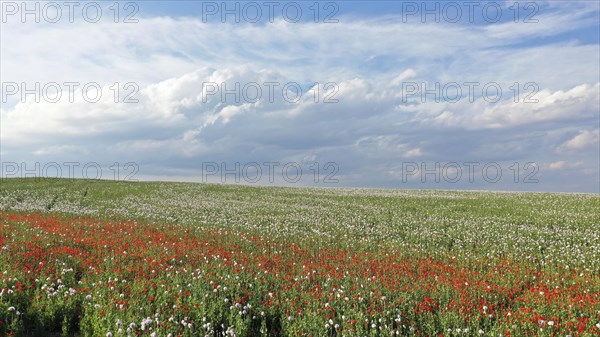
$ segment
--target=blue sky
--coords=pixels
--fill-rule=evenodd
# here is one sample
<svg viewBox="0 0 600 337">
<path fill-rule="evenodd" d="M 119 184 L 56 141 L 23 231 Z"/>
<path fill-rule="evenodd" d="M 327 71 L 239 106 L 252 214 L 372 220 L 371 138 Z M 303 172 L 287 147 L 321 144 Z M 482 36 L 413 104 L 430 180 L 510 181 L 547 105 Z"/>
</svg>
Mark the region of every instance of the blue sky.
<svg viewBox="0 0 600 337">
<path fill-rule="evenodd" d="M 518 1 L 518 19 L 513 1 L 479 2 L 469 20 L 469 1 L 332 1 L 278 2 L 238 2 L 240 22 L 233 21 L 234 13 L 221 19 L 222 2 L 178 1 L 120 2 L 118 17 L 112 2 L 101 2 L 102 16 L 95 22 L 81 13 L 87 2 L 78 3 L 71 23 L 66 12 L 53 24 L 54 13 L 40 11 L 40 23 L 27 16 L 22 21 L 20 3 L 2 1 L 0 66 L 2 87 L 0 150 L 3 176 L 20 176 L 39 165 L 38 173 L 67 176 L 66 163 L 98 163 L 105 179 L 114 178 L 114 162 L 119 163 L 122 178 L 125 163 L 136 163 L 135 179 L 224 182 L 236 183 L 235 174 L 222 175 L 221 164 L 231 170 L 239 163 L 238 180 L 243 183 L 347 187 L 424 188 L 600 192 L 600 4 L 596 1 Z M 91 83 L 101 88 L 102 96 L 93 102 L 83 97 L 81 87 Z M 304 170 L 297 183 L 281 172 L 285 166 Z M 22 97 L 22 87 L 33 89 L 38 82 L 41 89 L 39 103 L 32 94 Z M 267 174 L 270 161 L 279 163 L 272 183 Z M 222 95 L 222 90 L 240 87 L 240 96 Z M 71 101 L 65 83 L 78 82 Z M 269 100 L 267 83 L 278 84 Z M 256 179 L 255 163 L 262 167 L 262 179 Z M 274 19 L 269 21 L 268 6 L 274 6 Z M 293 20 L 297 7 L 303 11 L 298 20 Z M 50 163 L 58 163 L 63 172 L 57 173 Z M 260 99 L 253 99 L 257 86 L 262 92 Z M 422 18 L 422 8 L 435 10 Z M 251 11 L 258 7 L 262 10 L 260 18 Z M 136 22 L 124 23 L 129 13 Z M 54 101 L 57 89 L 65 94 Z M 124 103 L 128 93 L 135 103 Z M 457 7 L 463 14 L 454 21 Z M 236 2 L 227 2 L 228 8 L 236 8 Z M 495 182 L 498 167 L 503 175 Z M 296 85 L 303 93 L 296 97 Z M 84 176 L 77 169 L 74 177 Z"/>
</svg>

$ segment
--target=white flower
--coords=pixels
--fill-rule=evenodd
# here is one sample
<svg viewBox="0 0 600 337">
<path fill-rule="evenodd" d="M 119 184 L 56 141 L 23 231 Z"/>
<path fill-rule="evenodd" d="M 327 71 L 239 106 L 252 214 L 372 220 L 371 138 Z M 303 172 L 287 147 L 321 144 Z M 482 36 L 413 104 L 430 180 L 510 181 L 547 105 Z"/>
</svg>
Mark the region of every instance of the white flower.
<svg viewBox="0 0 600 337">
<path fill-rule="evenodd" d="M 8 311 L 14 311 L 17 309 L 13 306 L 12 306 L 8 308 Z"/>
<path fill-rule="evenodd" d="M 106 337 L 113 337 L 113 336 L 112 332 L 107 332 L 106 335 Z"/>
</svg>

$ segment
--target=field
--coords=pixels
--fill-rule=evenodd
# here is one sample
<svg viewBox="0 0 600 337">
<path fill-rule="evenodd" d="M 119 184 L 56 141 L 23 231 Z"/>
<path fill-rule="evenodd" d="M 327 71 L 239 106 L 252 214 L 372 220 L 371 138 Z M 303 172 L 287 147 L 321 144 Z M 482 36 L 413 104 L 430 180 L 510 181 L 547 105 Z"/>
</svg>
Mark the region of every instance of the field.
<svg viewBox="0 0 600 337">
<path fill-rule="evenodd" d="M 50 179 L 2 179 L 0 186 L 0 273 L 0 336 L 12 336 L 280 336 L 600 336 L 600 195 L 574 194 L 284 188 L 178 183 L 143 183 Z"/>
</svg>

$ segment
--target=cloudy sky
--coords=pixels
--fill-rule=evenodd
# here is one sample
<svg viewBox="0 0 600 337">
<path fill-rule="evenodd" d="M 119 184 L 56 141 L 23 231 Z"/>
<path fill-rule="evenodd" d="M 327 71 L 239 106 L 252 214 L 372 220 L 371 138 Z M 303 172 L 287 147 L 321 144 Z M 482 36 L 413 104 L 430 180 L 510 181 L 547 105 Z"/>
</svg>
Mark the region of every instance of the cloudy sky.
<svg viewBox="0 0 600 337">
<path fill-rule="evenodd" d="M 36 175 L 90 177 L 114 178 L 118 166 L 120 180 L 129 174 L 139 180 L 167 180 L 352 187 L 419 188 L 600 192 L 600 5 L 598 1 L 553 1 L 519 2 L 516 8 L 513 0 L 480 3 L 401 1 L 244 2 L 165 1 L 112 2 L 39 3 L 2 1 L 0 69 L 2 86 L 0 149 L 3 176 Z"/>
</svg>

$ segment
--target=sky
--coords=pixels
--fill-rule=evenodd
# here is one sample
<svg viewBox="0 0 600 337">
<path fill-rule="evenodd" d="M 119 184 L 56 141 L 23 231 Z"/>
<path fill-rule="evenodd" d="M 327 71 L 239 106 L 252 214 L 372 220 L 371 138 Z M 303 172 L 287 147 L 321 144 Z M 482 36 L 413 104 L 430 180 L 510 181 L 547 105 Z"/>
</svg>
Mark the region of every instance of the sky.
<svg viewBox="0 0 600 337">
<path fill-rule="evenodd" d="M 0 17 L 0 157 L 2 177 L 40 176 L 124 180 L 157 180 L 301 186 L 580 192 L 600 194 L 600 2 L 596 1 L 190 1 L 27 2 L 2 0 Z"/>
</svg>

